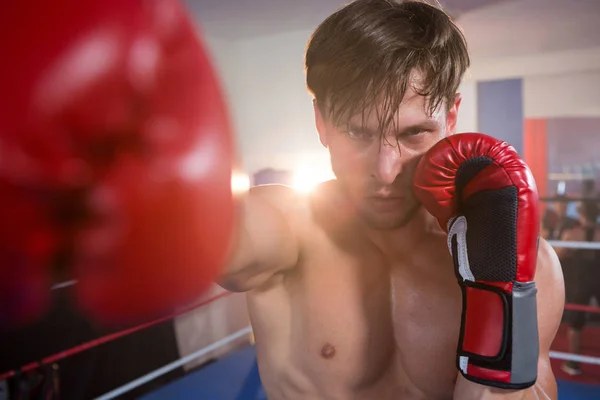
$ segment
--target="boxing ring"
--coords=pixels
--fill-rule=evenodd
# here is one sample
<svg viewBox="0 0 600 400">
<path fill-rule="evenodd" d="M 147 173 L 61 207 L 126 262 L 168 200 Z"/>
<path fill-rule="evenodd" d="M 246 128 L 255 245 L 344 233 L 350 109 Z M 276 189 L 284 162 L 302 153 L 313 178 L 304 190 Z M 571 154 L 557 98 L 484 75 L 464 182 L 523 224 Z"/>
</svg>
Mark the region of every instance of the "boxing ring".
<svg viewBox="0 0 600 400">
<path fill-rule="evenodd" d="M 175 400 L 193 399 L 238 400 L 267 400 L 259 376 L 251 327 L 247 326 L 231 332 L 207 346 L 190 351 L 182 357 L 101 395 L 97 400 L 107 400 L 120 398 L 130 392 L 178 368 L 211 355 L 215 352 L 228 346 L 236 345 L 212 362 L 208 362 L 188 372 L 183 376 L 141 397 L 144 400 L 170 399 Z M 585 312 L 592 320 L 583 329 L 581 341 L 581 354 L 573 354 L 568 351 L 566 324 L 562 324 L 552 345 L 550 355 L 553 370 L 558 382 L 560 400 L 583 399 L 600 399 L 600 308 L 592 305 L 566 303 L 565 310 Z M 155 325 L 194 311 L 201 311 L 234 294 L 221 289 L 218 294 L 206 298 L 176 313 L 101 337 L 49 356 L 39 361 L 27 364 L 16 370 L 0 373 L 0 382 L 16 377 L 21 374 L 51 366 L 64 359 Z M 600 250 L 600 242 L 583 242 L 551 240 L 548 242 L 555 248 L 561 247 L 575 249 Z M 581 364 L 581 375 L 573 376 L 564 372 L 561 367 L 565 361 L 577 362 Z M 74 280 L 52 286 L 54 290 L 66 288 L 78 284 Z"/>
</svg>

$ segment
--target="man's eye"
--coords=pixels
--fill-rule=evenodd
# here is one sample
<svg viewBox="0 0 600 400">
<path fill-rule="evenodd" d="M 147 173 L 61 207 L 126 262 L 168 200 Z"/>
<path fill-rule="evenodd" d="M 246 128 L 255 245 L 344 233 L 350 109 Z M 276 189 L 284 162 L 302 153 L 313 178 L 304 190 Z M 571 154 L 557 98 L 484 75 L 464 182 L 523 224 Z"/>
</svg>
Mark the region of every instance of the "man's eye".
<svg viewBox="0 0 600 400">
<path fill-rule="evenodd" d="M 415 136 L 429 132 L 428 130 L 424 129 L 413 129 L 415 130 L 410 130 L 405 133 L 406 136 Z"/>
<path fill-rule="evenodd" d="M 371 139 L 373 135 L 368 132 L 367 132 L 360 130 L 348 130 L 347 132 L 348 136 L 352 139 L 359 140 L 369 140 Z"/>
</svg>

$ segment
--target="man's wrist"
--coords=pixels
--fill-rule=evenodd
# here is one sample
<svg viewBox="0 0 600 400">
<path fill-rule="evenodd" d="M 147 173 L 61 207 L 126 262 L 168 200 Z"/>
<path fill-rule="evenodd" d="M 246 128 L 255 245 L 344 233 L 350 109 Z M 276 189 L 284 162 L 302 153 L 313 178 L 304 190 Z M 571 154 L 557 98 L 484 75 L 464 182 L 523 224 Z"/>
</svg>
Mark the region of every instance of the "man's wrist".
<svg viewBox="0 0 600 400">
<path fill-rule="evenodd" d="M 545 400 L 550 398 L 536 385 L 521 390 L 509 389 L 505 389 L 483 385 L 469 380 L 459 373 L 455 386 L 453 397 L 456 400 Z"/>
</svg>

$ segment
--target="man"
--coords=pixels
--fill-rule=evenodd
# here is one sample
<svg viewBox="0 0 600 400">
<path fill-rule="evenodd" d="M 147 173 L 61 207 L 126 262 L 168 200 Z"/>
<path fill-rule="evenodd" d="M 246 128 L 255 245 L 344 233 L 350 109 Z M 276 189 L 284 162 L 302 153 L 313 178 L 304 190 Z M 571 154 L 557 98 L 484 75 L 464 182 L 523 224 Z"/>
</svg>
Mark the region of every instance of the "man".
<svg viewBox="0 0 600 400">
<path fill-rule="evenodd" d="M 597 197 L 597 194 L 595 188 L 595 180 L 593 179 L 586 179 L 582 182 L 581 191 L 582 197 L 587 198 L 593 198 Z"/>
<path fill-rule="evenodd" d="M 457 267 L 462 277 L 477 268 L 473 259 L 470 272 L 463 253 L 465 219 L 430 214 L 420 203 L 436 190 L 436 182 L 427 182 L 428 176 L 445 177 L 432 167 L 434 159 L 442 163 L 459 158 L 459 152 L 477 151 L 487 141 L 490 148 L 506 150 L 518 164 L 516 152 L 488 137 L 466 136 L 463 142 L 441 140 L 454 134 L 460 99 L 457 89 L 470 60 L 461 32 L 441 10 L 419 1 L 355 0 L 326 19 L 311 36 L 306 55 L 307 85 L 313 97 L 316 125 L 321 143 L 329 150 L 336 180 L 322 184 L 311 196 L 302 197 L 285 186 L 254 187 L 243 201 L 239 235 L 221 283 L 226 289 L 248 293 L 249 310 L 255 335 L 261 378 L 269 399 L 556 399 L 557 391 L 548 353 L 563 312 L 563 285 L 559 261 L 546 241 L 540 240 L 536 267 L 537 307 L 528 301 L 526 320 L 532 323 L 524 341 L 506 331 L 498 333 L 504 349 L 508 336 L 514 351 L 499 358 L 508 370 L 501 371 L 492 355 L 487 364 L 472 365 L 486 351 L 467 357 L 457 353 L 457 342 L 464 348 L 472 337 L 462 334 L 490 317 L 506 322 L 501 311 L 482 314 L 471 320 L 470 309 L 479 305 L 467 300 L 466 324 L 462 317 L 462 288 L 470 297 L 478 288 L 465 280 L 457 286 Z M 535 260 L 539 219 L 531 183 L 518 189 L 523 196 L 516 218 L 522 231 L 537 232 L 527 237 L 524 260 Z M 502 240 L 494 230 L 511 218 L 507 210 L 473 206 L 480 216 L 469 218 L 469 234 L 480 231 Z M 535 356 L 525 375 L 537 377 L 514 385 L 506 382 L 520 374 L 514 368 L 522 354 L 515 351 L 516 347 Z M 464 165 L 489 165 L 490 158 L 472 157 Z M 477 227 L 477 218 L 495 218 L 499 223 Z M 455 264 L 449 250 L 445 228 L 449 227 Z M 529 172 L 520 164 L 520 179 L 528 183 Z M 484 186 L 498 180 L 502 173 L 478 184 Z M 433 210 L 444 202 L 428 201 L 427 209 Z M 533 285 L 508 282 L 507 287 L 529 287 Z M 449 174 L 460 175 L 459 170 L 439 167 Z M 513 296 L 515 328 L 518 298 Z M 442 154 L 457 145 L 452 157 Z M 454 191 L 443 183 L 439 192 Z M 419 186 L 414 174 L 419 164 Z M 467 185 L 460 189 L 465 193 L 474 188 Z M 464 216 L 472 210 L 465 205 Z M 473 335 L 482 338 L 481 330 Z M 524 221 L 521 214 L 532 217 Z"/>
<path fill-rule="evenodd" d="M 563 232 L 570 229 L 578 223 L 578 221 L 568 216 L 567 213 L 569 204 L 567 196 L 565 194 L 556 196 L 553 209 L 546 211 L 543 220 L 542 236 L 548 240 L 559 240 Z"/>
<path fill-rule="evenodd" d="M 566 285 L 566 296 L 567 302 L 573 304 L 588 305 L 593 297 L 600 302 L 600 257 L 597 250 L 577 249 L 562 248 L 556 250 L 563 266 Z M 560 239 L 567 241 L 600 241 L 600 231 L 597 226 L 597 219 L 599 214 L 598 205 L 593 201 L 585 201 L 579 205 L 579 224 L 565 231 Z M 569 352 L 575 354 L 581 354 L 581 333 L 586 323 L 586 313 L 582 311 L 567 310 L 564 316 L 565 321 L 568 325 L 567 337 L 568 337 Z M 571 375 L 580 375 L 582 372 L 580 363 L 571 361 L 563 363 L 562 370 Z"/>
</svg>

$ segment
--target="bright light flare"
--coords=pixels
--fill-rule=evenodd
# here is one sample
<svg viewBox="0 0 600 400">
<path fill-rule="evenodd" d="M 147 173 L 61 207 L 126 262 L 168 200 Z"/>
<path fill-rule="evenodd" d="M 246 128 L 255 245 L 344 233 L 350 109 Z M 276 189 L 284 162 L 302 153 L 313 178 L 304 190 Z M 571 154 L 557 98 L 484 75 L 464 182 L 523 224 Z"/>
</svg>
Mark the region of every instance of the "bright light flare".
<svg viewBox="0 0 600 400">
<path fill-rule="evenodd" d="M 292 185 L 294 189 L 301 193 L 309 193 L 315 189 L 320 183 L 333 179 L 334 177 L 333 173 L 330 168 L 321 168 L 314 166 L 303 165 L 298 167 L 294 171 L 293 180 Z"/>
<path fill-rule="evenodd" d="M 246 192 L 250 189 L 250 179 L 248 174 L 241 172 L 233 171 L 231 181 L 231 186 L 233 194 L 240 194 Z"/>
</svg>

